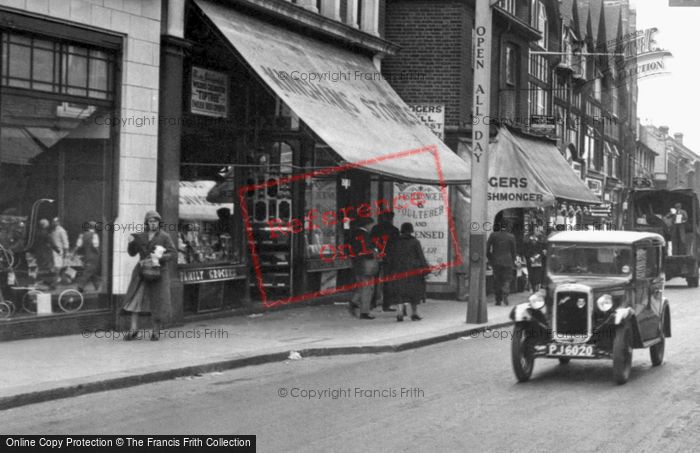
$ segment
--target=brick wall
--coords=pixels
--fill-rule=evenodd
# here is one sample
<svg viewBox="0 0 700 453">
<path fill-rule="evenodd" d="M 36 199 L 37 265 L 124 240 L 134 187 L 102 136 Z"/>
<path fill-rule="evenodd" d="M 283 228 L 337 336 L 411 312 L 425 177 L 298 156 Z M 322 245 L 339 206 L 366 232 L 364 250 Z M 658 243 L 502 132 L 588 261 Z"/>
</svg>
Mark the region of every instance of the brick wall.
<svg viewBox="0 0 700 453">
<path fill-rule="evenodd" d="M 469 63 L 471 49 L 470 44 L 472 19 L 468 19 L 469 15 L 473 15 L 473 11 L 467 12 L 464 2 L 453 0 L 386 0 L 383 29 L 385 38 L 400 45 L 403 49 L 396 55 L 386 57 L 382 64 L 382 71 L 398 94 L 408 103 L 436 103 L 445 104 L 445 127 L 458 126 L 460 116 L 460 97 L 464 92 L 462 72 L 464 55 Z M 470 25 L 465 29 L 465 18 Z M 469 33 L 465 40 L 465 30 Z"/>
<path fill-rule="evenodd" d="M 79 26 L 87 25 L 102 30 L 124 34 L 124 47 L 122 53 L 120 89 L 121 109 L 117 114 L 122 119 L 132 119 L 131 123 L 119 128 L 119 178 L 118 182 L 119 202 L 117 224 L 142 223 L 145 212 L 154 208 L 156 200 L 157 168 L 157 121 L 144 121 L 158 116 L 158 100 L 161 20 L 161 0 L 0 0 L 0 7 L 10 7 Z M 128 232 L 118 231 L 114 236 L 113 269 L 113 293 L 125 293 L 135 260 L 126 254 Z"/>
</svg>

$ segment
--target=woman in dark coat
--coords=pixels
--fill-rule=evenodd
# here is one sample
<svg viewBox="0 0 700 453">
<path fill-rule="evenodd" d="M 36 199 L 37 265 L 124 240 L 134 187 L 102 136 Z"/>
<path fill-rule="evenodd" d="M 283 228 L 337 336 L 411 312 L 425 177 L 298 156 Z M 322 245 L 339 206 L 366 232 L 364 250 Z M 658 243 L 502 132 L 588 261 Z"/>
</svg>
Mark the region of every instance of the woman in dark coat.
<svg viewBox="0 0 700 453">
<path fill-rule="evenodd" d="M 400 230 L 400 234 L 393 242 L 387 253 L 387 258 L 391 274 L 400 278 L 390 282 L 390 291 L 398 309 L 397 321 L 401 322 L 406 314 L 406 302 L 410 303 L 412 310 L 411 320 L 418 321 L 422 319 L 417 313 L 417 304 L 424 298 L 425 290 L 425 276 L 430 272 L 428 269 L 429 265 L 426 260 L 420 242 L 412 235 L 414 231 L 411 223 L 402 223 Z M 410 273 L 412 275 L 404 275 Z"/>
<path fill-rule="evenodd" d="M 527 238 L 525 245 L 525 251 L 527 263 L 528 274 L 531 290 L 533 293 L 538 291 L 543 279 L 545 264 L 546 244 L 544 236 L 540 231 L 532 234 Z"/>
<path fill-rule="evenodd" d="M 171 301 L 170 292 L 170 278 L 166 264 L 177 256 L 177 252 L 170 237 L 160 229 L 161 217 L 156 211 L 149 211 L 145 218 L 145 232 L 131 235 L 129 239 L 128 252 L 131 257 L 138 254 L 140 262 L 134 268 L 125 299 L 124 310 L 131 313 L 131 331 L 123 338 L 128 341 L 137 338 L 137 327 L 139 313 L 150 313 L 153 329 L 150 340 L 155 341 L 159 339 L 162 320 L 167 318 L 169 314 Z M 157 259 L 160 265 L 160 276 L 157 280 L 148 281 L 142 278 L 140 261 L 145 259 Z"/>
</svg>

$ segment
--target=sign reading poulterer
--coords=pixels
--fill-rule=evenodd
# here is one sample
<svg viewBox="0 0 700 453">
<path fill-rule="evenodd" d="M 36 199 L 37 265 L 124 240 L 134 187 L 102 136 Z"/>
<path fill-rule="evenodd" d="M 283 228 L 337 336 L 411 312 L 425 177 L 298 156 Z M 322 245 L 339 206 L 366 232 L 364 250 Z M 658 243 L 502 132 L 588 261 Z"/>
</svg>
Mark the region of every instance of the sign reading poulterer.
<svg viewBox="0 0 700 453">
<path fill-rule="evenodd" d="M 223 73 L 193 66 L 191 76 L 191 113 L 214 117 L 226 118 L 228 110 L 227 108 L 228 86 L 228 76 Z"/>
<path fill-rule="evenodd" d="M 438 186 L 401 183 L 395 183 L 393 193 L 401 199 L 411 199 L 411 194 L 418 193 L 424 194 L 421 198 L 423 202 L 418 205 L 407 203 L 404 208 L 395 211 L 394 223 L 397 227 L 406 222 L 410 222 L 414 228 L 414 235 L 421 243 L 426 260 L 432 266 L 448 261 L 449 233 L 447 211 L 447 200 Z M 447 269 L 440 269 L 438 274 L 428 274 L 426 281 L 432 283 L 446 283 L 448 276 Z"/>
</svg>

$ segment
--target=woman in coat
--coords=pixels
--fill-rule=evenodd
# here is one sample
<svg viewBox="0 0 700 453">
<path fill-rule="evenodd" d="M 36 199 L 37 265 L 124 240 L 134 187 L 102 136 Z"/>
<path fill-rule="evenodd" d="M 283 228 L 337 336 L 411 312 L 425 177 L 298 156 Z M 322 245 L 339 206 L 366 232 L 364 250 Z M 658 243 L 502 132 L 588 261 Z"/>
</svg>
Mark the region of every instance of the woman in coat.
<svg viewBox="0 0 700 453">
<path fill-rule="evenodd" d="M 170 294 L 170 278 L 166 264 L 177 256 L 177 252 L 170 237 L 160 229 L 161 217 L 156 211 L 149 211 L 145 218 L 145 232 L 129 236 L 128 252 L 130 256 L 138 255 L 140 260 L 134 268 L 125 299 L 124 310 L 131 313 L 131 331 L 123 338 L 128 341 L 136 339 L 138 318 L 140 313 L 151 313 L 153 331 L 150 339 L 155 342 L 159 339 L 162 320 L 169 315 L 171 299 Z M 142 277 L 141 268 L 141 261 L 147 259 L 157 260 L 160 265 L 160 277 L 155 280 L 146 280 Z"/>
<path fill-rule="evenodd" d="M 531 290 L 533 293 L 538 291 L 543 279 L 545 266 L 546 243 L 543 234 L 540 232 L 533 232 L 527 239 L 525 246 L 525 251 L 527 263 L 528 274 Z"/>
<path fill-rule="evenodd" d="M 425 296 L 425 276 L 430 272 L 428 269 L 429 265 L 426 260 L 420 242 L 412 235 L 414 231 L 411 223 L 402 223 L 400 230 L 400 234 L 393 242 L 387 253 L 387 259 L 392 276 L 396 276 L 397 280 L 391 281 L 390 286 L 393 299 L 396 303 L 398 310 L 397 321 L 401 322 L 406 314 L 406 302 L 410 303 L 412 310 L 411 320 L 418 321 L 422 319 L 417 313 L 417 305 Z"/>
</svg>

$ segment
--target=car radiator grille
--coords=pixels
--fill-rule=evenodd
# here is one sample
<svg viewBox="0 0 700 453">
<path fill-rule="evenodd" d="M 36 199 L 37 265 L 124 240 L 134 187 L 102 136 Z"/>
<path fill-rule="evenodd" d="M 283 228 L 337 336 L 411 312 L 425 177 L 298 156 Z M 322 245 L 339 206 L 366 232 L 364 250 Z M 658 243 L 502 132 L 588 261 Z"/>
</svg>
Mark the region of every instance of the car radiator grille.
<svg viewBox="0 0 700 453">
<path fill-rule="evenodd" d="M 556 309 L 556 329 L 558 334 L 573 335 L 580 335 L 587 334 L 588 308 L 588 294 L 581 292 L 562 292 L 557 294 Z"/>
</svg>

